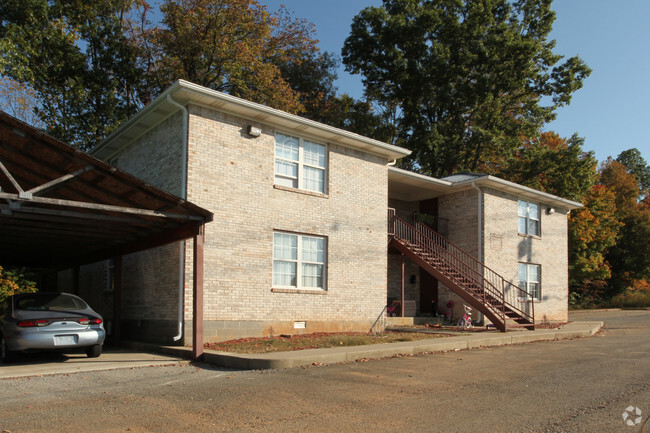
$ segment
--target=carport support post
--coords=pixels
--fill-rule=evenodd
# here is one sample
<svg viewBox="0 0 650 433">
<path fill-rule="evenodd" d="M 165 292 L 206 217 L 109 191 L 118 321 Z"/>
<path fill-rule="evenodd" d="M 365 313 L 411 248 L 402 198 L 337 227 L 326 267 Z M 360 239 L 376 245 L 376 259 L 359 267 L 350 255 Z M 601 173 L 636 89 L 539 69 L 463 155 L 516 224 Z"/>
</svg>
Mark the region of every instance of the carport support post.
<svg viewBox="0 0 650 433">
<path fill-rule="evenodd" d="M 204 226 L 200 226 L 198 232 L 193 239 L 193 251 L 194 255 L 193 264 L 193 348 L 192 355 L 195 360 L 203 356 L 203 309 L 204 301 L 203 297 L 204 271 Z"/>
<path fill-rule="evenodd" d="M 114 257 L 113 293 L 114 297 L 112 330 L 113 342 L 115 345 L 119 345 L 121 341 L 121 310 L 122 288 L 122 256 L 120 255 Z"/>
<path fill-rule="evenodd" d="M 405 264 L 406 258 L 405 254 L 402 253 L 401 272 L 401 293 L 400 312 L 400 316 L 404 318 L 405 312 L 405 305 L 404 307 L 405 299 Z"/>
</svg>

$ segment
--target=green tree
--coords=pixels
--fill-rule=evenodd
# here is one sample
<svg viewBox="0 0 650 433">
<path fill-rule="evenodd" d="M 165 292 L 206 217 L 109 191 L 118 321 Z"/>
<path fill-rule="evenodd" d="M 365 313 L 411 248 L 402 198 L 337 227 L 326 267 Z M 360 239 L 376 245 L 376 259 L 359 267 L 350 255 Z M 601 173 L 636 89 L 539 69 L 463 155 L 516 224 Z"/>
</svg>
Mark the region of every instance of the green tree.
<svg viewBox="0 0 650 433">
<path fill-rule="evenodd" d="M 327 110 L 329 102 L 336 97 L 336 89 L 334 82 L 337 78 L 336 68 L 339 64 L 337 57 L 331 53 L 309 52 L 304 52 L 300 61 L 289 60 L 279 64 L 281 76 L 287 81 L 292 90 L 298 94 L 299 100 L 303 108 L 300 115 L 318 121 L 323 117 L 323 110 Z"/>
<path fill-rule="evenodd" d="M 635 177 L 638 183 L 641 197 L 647 196 L 650 189 L 650 167 L 638 149 L 632 148 L 622 152 L 617 156 L 616 161 L 626 166 L 629 173 Z"/>
<path fill-rule="evenodd" d="M 585 195 L 589 193 L 598 180 L 597 163 L 592 152 L 583 152 L 584 139 L 574 135 L 568 139 L 561 138 L 558 134 L 551 132 L 544 132 L 534 139 L 525 140 L 512 158 L 505 158 L 496 166 L 479 168 L 480 171 L 492 173 L 511 181 L 572 200 L 581 201 Z"/>
<path fill-rule="evenodd" d="M 618 235 L 615 247 L 610 248 L 607 257 L 612 269 L 612 286 L 615 293 L 620 292 L 632 286 L 635 280 L 650 280 L 650 211 L 639 207 L 635 207 L 629 211 L 622 221 L 623 225 Z"/>
<path fill-rule="evenodd" d="M 406 166 L 434 176 L 442 176 L 461 170 L 475 171 L 480 165 L 512 155 L 521 145 L 521 137 L 535 137 L 543 124 L 553 119 L 557 108 L 569 103 L 573 92 L 581 87 L 590 70 L 580 58 L 572 57 L 560 63 L 562 56 L 553 53 L 555 42 L 548 39 L 555 16 L 550 7 L 552 0 L 433 0 L 384 0 L 383 6 L 365 8 L 354 20 L 343 50 L 343 60 L 348 71 L 361 75 L 367 92 L 385 102 L 397 104 L 398 120 L 398 142 L 413 151 L 412 156 L 403 162 Z"/>
<path fill-rule="evenodd" d="M 207 87 L 309 117 L 318 117 L 321 101 L 335 98 L 333 84 L 337 62 L 333 55 L 320 52 L 313 36 L 313 26 L 305 20 L 295 19 L 284 7 L 272 15 L 257 0 L 165 0 L 160 6 L 160 13 L 143 0 L 77 0 L 64 2 L 47 0 L 1 0 L 0 6 L 0 76 L 5 76 L 34 91 L 37 98 L 36 113 L 52 135 L 87 151 L 176 80 L 185 79 Z M 159 16 L 159 23 L 151 20 Z"/>
<path fill-rule="evenodd" d="M 139 108 L 138 93 L 135 86 L 139 81 L 140 72 L 135 67 L 135 50 L 126 37 L 126 28 L 130 25 L 127 16 L 137 0 L 97 0 L 91 1 L 3 0 L 0 5 L 0 73 L 28 86 L 35 91 L 39 102 L 35 112 L 47 126 L 50 134 L 87 150 L 104 137 Z"/>
<path fill-rule="evenodd" d="M 317 121 L 342 129 L 372 138 L 380 141 L 389 143 L 393 141 L 396 133 L 396 131 L 389 112 L 377 112 L 375 108 L 371 102 L 363 100 L 356 100 L 348 94 L 342 94 L 340 95 L 332 95 L 322 100 L 313 106 L 318 110 L 311 113 L 305 113 L 305 116 Z"/>
</svg>

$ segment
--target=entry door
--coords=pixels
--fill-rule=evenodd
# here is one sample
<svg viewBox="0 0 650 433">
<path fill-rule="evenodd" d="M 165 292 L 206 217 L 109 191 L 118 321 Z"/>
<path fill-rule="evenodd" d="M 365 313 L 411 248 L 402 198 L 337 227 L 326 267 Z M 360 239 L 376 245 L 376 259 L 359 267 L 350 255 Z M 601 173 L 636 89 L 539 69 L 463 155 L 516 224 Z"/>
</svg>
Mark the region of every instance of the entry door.
<svg viewBox="0 0 650 433">
<path fill-rule="evenodd" d="M 422 269 L 420 269 L 420 312 L 422 313 L 429 314 L 434 312 L 434 302 L 437 307 L 438 297 L 438 280 Z"/>
</svg>

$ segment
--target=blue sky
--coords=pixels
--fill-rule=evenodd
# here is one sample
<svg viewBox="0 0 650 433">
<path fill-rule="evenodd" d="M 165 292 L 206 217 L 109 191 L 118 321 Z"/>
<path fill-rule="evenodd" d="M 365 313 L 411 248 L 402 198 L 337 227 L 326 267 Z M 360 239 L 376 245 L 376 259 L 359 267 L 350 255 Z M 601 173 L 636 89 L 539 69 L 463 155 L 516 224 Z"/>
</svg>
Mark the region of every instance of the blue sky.
<svg viewBox="0 0 650 433">
<path fill-rule="evenodd" d="M 557 16 L 551 36 L 557 43 L 555 52 L 566 57 L 579 55 L 593 71 L 580 90 L 574 93 L 571 104 L 559 110 L 557 119 L 546 128 L 568 138 L 575 132 L 585 139 L 584 150 L 594 150 L 597 160 L 602 161 L 609 156 L 615 157 L 624 150 L 635 147 L 640 150 L 646 160 L 650 163 L 650 138 L 645 128 L 650 126 L 650 89 L 646 83 L 650 73 L 650 0 L 627 0 L 623 2 L 613 2 L 609 0 L 554 0 L 553 7 Z M 299 17 L 304 18 L 315 24 L 319 45 L 322 50 L 333 52 L 339 55 L 345 39 L 349 33 L 352 18 L 365 7 L 382 5 L 380 0 L 259 0 L 271 11 L 277 10 L 283 3 Z M 348 75 L 341 67 L 337 84 L 338 90 L 359 98 L 363 91 L 360 78 Z"/>
</svg>

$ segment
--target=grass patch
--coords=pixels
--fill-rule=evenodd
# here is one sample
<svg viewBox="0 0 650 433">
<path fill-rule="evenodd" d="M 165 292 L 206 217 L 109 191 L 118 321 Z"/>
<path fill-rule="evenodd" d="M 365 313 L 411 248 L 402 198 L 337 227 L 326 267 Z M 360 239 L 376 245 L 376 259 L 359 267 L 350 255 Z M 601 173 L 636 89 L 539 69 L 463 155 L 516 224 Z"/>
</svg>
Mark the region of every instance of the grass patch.
<svg viewBox="0 0 650 433">
<path fill-rule="evenodd" d="M 250 354 L 256 354 L 274 352 L 302 350 L 308 349 L 341 347 L 400 342 L 445 337 L 447 334 L 436 334 L 412 332 L 386 332 L 382 333 L 321 333 L 261 338 L 247 338 L 215 343 L 208 343 L 204 345 L 204 349 L 211 350 Z"/>
</svg>

